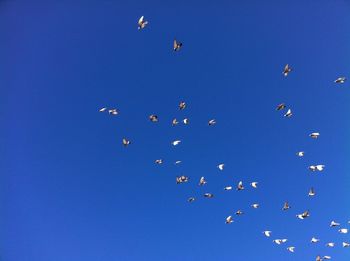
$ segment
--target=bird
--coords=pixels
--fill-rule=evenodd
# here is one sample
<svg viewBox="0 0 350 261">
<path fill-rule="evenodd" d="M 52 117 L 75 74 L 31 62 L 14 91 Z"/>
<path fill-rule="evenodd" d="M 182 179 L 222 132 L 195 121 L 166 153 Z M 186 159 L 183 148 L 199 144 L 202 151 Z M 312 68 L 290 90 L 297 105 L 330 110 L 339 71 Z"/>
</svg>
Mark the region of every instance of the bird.
<svg viewBox="0 0 350 261">
<path fill-rule="evenodd" d="M 107 110 L 107 109 L 108 108 L 104 107 L 100 109 L 99 108 L 99 112 L 103 112 Z"/>
<path fill-rule="evenodd" d="M 221 163 L 222 164 L 218 164 L 217 167 L 217 169 L 218 167 L 220 171 L 221 169 L 221 172 L 224 168 L 225 164 Z"/>
<path fill-rule="evenodd" d="M 145 20 L 144 17 L 145 16 L 141 16 L 138 21 L 138 30 L 143 29 L 145 28 L 148 23 L 149 22 Z"/>
<path fill-rule="evenodd" d="M 345 248 L 346 247 L 350 247 L 350 243 L 346 242 L 342 242 L 342 246 Z"/>
<path fill-rule="evenodd" d="M 212 198 L 215 196 L 211 193 L 206 193 L 205 192 L 204 197 L 208 198 Z"/>
<path fill-rule="evenodd" d="M 176 160 L 174 164 L 176 165 L 181 163 L 183 161 L 178 160 L 177 162 Z"/>
<path fill-rule="evenodd" d="M 225 223 L 228 224 L 232 223 L 233 221 L 233 220 L 232 216 L 228 216 L 226 219 Z"/>
<path fill-rule="evenodd" d="M 292 70 L 292 68 L 288 65 L 290 64 L 286 64 L 283 71 L 283 74 L 286 78 L 288 75 Z"/>
<path fill-rule="evenodd" d="M 176 183 L 178 184 L 188 182 L 189 178 L 189 177 L 182 175 L 183 176 L 176 177 Z"/>
<path fill-rule="evenodd" d="M 201 177 L 199 183 L 200 186 L 205 185 L 207 182 L 204 177 Z"/>
<path fill-rule="evenodd" d="M 255 209 L 259 208 L 260 205 L 257 203 L 253 203 L 255 204 L 250 205 Z"/>
<path fill-rule="evenodd" d="M 293 246 L 289 247 L 287 247 L 287 250 L 290 252 L 294 253 L 295 247 Z"/>
<path fill-rule="evenodd" d="M 304 151 L 300 151 L 296 153 L 298 157 L 303 157 L 305 153 Z"/>
<path fill-rule="evenodd" d="M 212 119 L 208 121 L 208 125 L 211 126 L 216 124 L 216 120 L 214 119 Z"/>
<path fill-rule="evenodd" d="M 309 134 L 310 137 L 314 139 L 317 139 L 320 135 L 320 133 L 316 132 L 312 132 L 314 133 Z"/>
<path fill-rule="evenodd" d="M 337 231 L 342 234 L 347 234 L 348 233 L 348 229 L 346 228 L 342 228 Z"/>
<path fill-rule="evenodd" d="M 346 77 L 341 77 L 337 78 L 334 82 L 334 83 L 338 83 L 342 84 L 346 81 Z"/>
<path fill-rule="evenodd" d="M 339 225 L 341 224 L 335 221 L 331 221 L 330 226 L 331 227 L 341 226 Z"/>
<path fill-rule="evenodd" d="M 250 184 L 253 188 L 257 188 L 258 182 L 251 182 Z"/>
<path fill-rule="evenodd" d="M 149 116 L 150 121 L 153 122 L 158 122 L 158 116 L 157 115 L 153 115 L 153 114 Z"/>
<path fill-rule="evenodd" d="M 189 124 L 189 120 L 190 119 L 186 118 L 184 120 L 183 118 L 183 122 L 185 125 Z"/>
<path fill-rule="evenodd" d="M 331 256 L 325 255 L 327 256 L 323 256 L 323 260 L 324 259 L 328 260 L 331 259 Z"/>
<path fill-rule="evenodd" d="M 108 112 L 110 115 L 117 115 L 118 113 L 117 109 L 109 109 Z"/>
<path fill-rule="evenodd" d="M 273 241 L 273 242 L 279 245 L 280 245 L 288 241 L 287 239 L 276 239 L 274 240 Z"/>
<path fill-rule="evenodd" d="M 234 213 L 239 216 L 240 215 L 244 214 L 243 211 L 239 210 L 238 210 Z"/>
<path fill-rule="evenodd" d="M 288 210 L 290 207 L 288 202 L 285 202 L 283 206 L 282 210 Z"/>
<path fill-rule="evenodd" d="M 291 110 L 292 109 L 288 109 L 286 113 L 285 112 L 284 117 L 288 117 L 288 118 L 292 116 L 293 114 Z"/>
<path fill-rule="evenodd" d="M 179 104 L 179 108 L 180 110 L 184 110 L 186 107 L 186 103 L 183 101 L 182 100 Z"/>
<path fill-rule="evenodd" d="M 172 121 L 172 125 L 174 126 L 178 124 L 179 123 L 175 117 Z"/>
<path fill-rule="evenodd" d="M 263 233 L 266 237 L 270 237 L 272 232 L 273 231 L 270 231 L 266 230 L 268 231 L 263 231 Z"/>
<path fill-rule="evenodd" d="M 316 243 L 320 241 L 320 239 L 313 237 L 312 236 L 311 243 Z"/>
<path fill-rule="evenodd" d="M 122 142 L 125 147 L 126 147 L 132 143 L 128 140 L 129 139 L 123 138 Z"/>
<path fill-rule="evenodd" d="M 309 196 L 311 197 L 315 196 L 316 193 L 315 192 L 313 187 L 311 188 L 310 189 L 308 195 Z"/>
<path fill-rule="evenodd" d="M 328 247 L 334 247 L 335 245 L 335 243 L 334 242 L 330 242 L 325 245 Z"/>
<path fill-rule="evenodd" d="M 163 162 L 163 160 L 161 159 L 156 159 L 155 162 L 157 164 L 162 164 Z"/>
<path fill-rule="evenodd" d="M 191 202 L 195 201 L 195 198 L 194 197 L 190 197 L 190 199 L 189 197 L 187 201 L 191 203 Z"/>
<path fill-rule="evenodd" d="M 177 41 L 178 40 L 174 39 L 173 44 L 173 50 L 175 51 L 179 51 L 181 48 L 182 47 L 182 43 Z"/>
<path fill-rule="evenodd" d="M 244 188 L 243 183 L 244 182 L 240 181 L 237 186 L 237 190 L 243 190 Z"/>
<path fill-rule="evenodd" d="M 322 259 L 319 255 L 317 256 L 316 257 L 316 261 L 322 261 Z"/>
<path fill-rule="evenodd" d="M 300 219 L 304 219 L 310 216 L 308 209 L 307 211 L 306 211 L 301 214 L 295 215 Z"/>
<path fill-rule="evenodd" d="M 227 186 L 223 189 L 227 191 L 228 190 L 232 190 L 232 186 Z"/>
<path fill-rule="evenodd" d="M 281 103 L 277 105 L 276 110 L 278 111 L 282 110 L 287 106 L 283 103 Z"/>
<path fill-rule="evenodd" d="M 181 140 L 176 140 L 171 143 L 173 144 L 171 145 L 176 146 L 181 143 Z"/>
<path fill-rule="evenodd" d="M 313 171 L 318 171 L 320 172 L 324 170 L 325 166 L 326 165 L 322 165 L 321 164 L 317 165 L 311 165 L 309 166 L 309 170 L 315 172 Z"/>
</svg>

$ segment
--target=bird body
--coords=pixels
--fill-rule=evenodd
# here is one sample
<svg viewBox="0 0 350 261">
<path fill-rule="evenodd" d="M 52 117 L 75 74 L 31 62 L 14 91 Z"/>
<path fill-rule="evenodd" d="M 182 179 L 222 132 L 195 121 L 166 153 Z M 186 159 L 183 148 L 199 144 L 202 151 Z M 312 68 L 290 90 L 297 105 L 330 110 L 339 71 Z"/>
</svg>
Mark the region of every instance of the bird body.
<svg viewBox="0 0 350 261">
<path fill-rule="evenodd" d="M 145 16 L 141 16 L 138 21 L 138 29 L 140 30 L 145 28 L 148 23 L 149 22 L 145 20 L 144 17 Z"/>
</svg>

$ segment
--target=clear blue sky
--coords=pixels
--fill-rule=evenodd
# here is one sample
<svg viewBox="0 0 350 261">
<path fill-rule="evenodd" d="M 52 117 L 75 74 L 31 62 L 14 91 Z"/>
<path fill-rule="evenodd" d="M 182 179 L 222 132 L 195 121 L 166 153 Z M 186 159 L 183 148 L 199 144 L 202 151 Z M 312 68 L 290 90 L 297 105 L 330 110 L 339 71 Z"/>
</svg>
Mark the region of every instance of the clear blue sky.
<svg viewBox="0 0 350 261">
<path fill-rule="evenodd" d="M 36 1 L 14 0 L 0 2 L 0 70 L 0 111 L 2 126 L 0 130 L 0 224 L 1 228 L 0 259 L 4 261 L 147 261 L 314 260 L 316 255 L 331 255 L 334 260 L 343 261 L 350 260 L 350 249 L 341 248 L 341 241 L 350 241 L 349 235 L 341 235 L 328 226 L 333 218 L 347 228 L 350 217 L 349 199 L 350 111 L 350 81 L 340 86 L 332 82 L 339 76 L 350 76 L 350 2 L 337 0 L 299 1 Z M 224 192 L 222 187 L 240 182 L 259 181 L 259 189 Z M 274 110 L 282 101 L 291 107 L 294 114 L 289 120 Z M 97 112 L 102 106 L 117 107 L 121 114 L 114 118 Z M 240 208 L 246 213 L 230 225 L 225 225 L 225 218 Z M 321 173 L 310 173 L 307 168 L 310 164 L 326 164 L 326 170 Z M 189 117 L 190 125 L 171 127 L 171 119 Z M 144 14 L 150 25 L 142 31 L 137 31 L 137 19 Z M 171 47 L 174 36 L 183 43 L 182 51 L 174 53 Z M 175 177 L 182 174 L 190 176 L 190 183 L 176 185 Z M 302 221 L 294 216 L 308 208 L 312 217 Z M 281 72 L 287 62 L 295 69 L 286 79 Z M 279 247 L 271 242 L 275 238 L 289 238 L 288 244 Z M 148 121 L 149 114 L 157 114 L 160 120 L 157 125 Z M 201 176 L 205 176 L 209 184 L 201 188 L 196 184 Z M 281 211 L 285 199 L 293 206 L 287 213 Z M 318 140 L 309 139 L 308 134 L 314 131 L 322 133 Z M 180 112 L 177 107 L 180 100 L 187 101 L 187 108 Z M 124 136 L 133 142 L 127 149 L 120 142 Z M 318 246 L 308 243 L 313 235 L 322 240 Z M 312 185 L 318 194 L 313 198 L 308 198 L 307 193 Z M 323 245 L 330 240 L 336 242 L 337 246 L 330 250 Z M 262 230 L 273 230 L 273 238 L 264 238 Z M 215 127 L 207 127 L 207 121 L 213 117 L 218 121 Z M 214 199 L 201 198 L 204 192 L 215 193 Z M 175 148 L 170 144 L 176 138 L 184 142 Z M 222 162 L 227 165 L 223 172 L 218 171 L 216 165 Z M 306 151 L 304 158 L 296 158 L 295 153 L 300 150 Z M 185 202 L 190 195 L 199 198 L 192 204 Z M 262 207 L 254 211 L 249 206 L 257 201 Z M 292 245 L 297 248 L 294 254 L 287 252 L 286 247 Z M 160 166 L 153 163 L 160 157 L 165 163 Z M 184 161 L 179 167 L 173 164 L 177 159 Z"/>
</svg>

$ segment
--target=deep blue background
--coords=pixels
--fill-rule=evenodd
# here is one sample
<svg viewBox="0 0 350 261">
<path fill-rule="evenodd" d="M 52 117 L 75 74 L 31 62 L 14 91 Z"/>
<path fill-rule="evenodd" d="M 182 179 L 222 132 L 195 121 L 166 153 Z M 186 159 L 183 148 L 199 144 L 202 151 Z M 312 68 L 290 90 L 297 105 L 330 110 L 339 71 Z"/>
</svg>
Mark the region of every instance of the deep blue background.
<svg viewBox="0 0 350 261">
<path fill-rule="evenodd" d="M 331 255 L 334 260 L 349 261 L 350 249 L 341 248 L 341 241 L 350 240 L 349 235 L 340 235 L 328 225 L 333 218 L 347 228 L 350 217 L 349 198 L 349 184 L 350 82 L 337 86 L 332 82 L 339 76 L 350 76 L 350 2 L 337 0 L 299 1 L 28 1 L 14 0 L 0 2 L 0 109 L 1 123 L 0 134 L 1 261 L 109 261 L 150 260 L 154 261 L 233 260 L 314 260 L 316 255 Z M 274 109 L 282 101 L 292 108 L 294 115 L 288 120 Z M 114 118 L 97 112 L 103 106 L 119 108 L 121 114 Z M 242 179 L 248 188 L 244 191 L 223 191 L 223 186 L 236 184 Z M 233 224 L 225 226 L 224 219 L 238 209 L 245 211 L 245 215 L 236 218 Z M 311 164 L 326 164 L 326 170 L 321 173 L 310 173 L 306 168 Z M 142 14 L 149 20 L 149 26 L 142 31 L 137 31 L 137 20 Z M 170 126 L 173 118 L 190 117 L 190 125 Z M 174 37 L 183 42 L 183 49 L 176 54 L 171 50 Z M 189 175 L 189 184 L 175 185 L 175 175 Z M 310 208 L 311 217 L 303 222 L 294 216 Z M 281 72 L 287 62 L 295 69 L 286 79 Z M 275 238 L 289 238 L 287 245 L 277 246 L 271 242 Z M 148 116 L 154 113 L 160 117 L 159 124 L 149 123 Z M 196 184 L 201 176 L 205 176 L 209 184 L 201 188 Z M 284 200 L 289 200 L 292 207 L 287 213 L 281 210 Z M 126 149 L 120 144 L 123 137 L 129 138 L 133 143 Z M 321 133 L 319 140 L 312 140 L 307 135 L 315 130 Z M 311 245 L 309 241 L 313 235 L 322 239 L 320 245 Z M 177 105 L 181 99 L 188 103 L 186 110 L 180 112 Z M 310 199 L 307 195 L 310 186 L 315 186 L 317 195 Z M 265 238 L 261 232 L 266 229 L 274 231 L 272 238 Z M 336 241 L 336 247 L 330 250 L 324 246 L 327 241 Z M 260 182 L 257 191 L 247 186 L 250 181 Z M 203 192 L 215 193 L 214 199 L 202 199 Z M 296 158 L 295 153 L 300 150 L 306 150 L 305 158 Z M 223 161 L 227 165 L 222 173 L 215 166 Z M 217 125 L 209 128 L 206 121 L 217 118 Z M 189 196 L 199 197 L 192 205 L 185 201 Z M 177 138 L 184 141 L 174 148 L 170 143 Z M 254 211 L 249 206 L 257 201 L 262 207 Z M 291 245 L 297 246 L 294 255 L 285 249 Z M 153 163 L 160 157 L 165 163 L 160 166 Z M 181 159 L 183 164 L 176 166 L 172 163 Z"/>
</svg>

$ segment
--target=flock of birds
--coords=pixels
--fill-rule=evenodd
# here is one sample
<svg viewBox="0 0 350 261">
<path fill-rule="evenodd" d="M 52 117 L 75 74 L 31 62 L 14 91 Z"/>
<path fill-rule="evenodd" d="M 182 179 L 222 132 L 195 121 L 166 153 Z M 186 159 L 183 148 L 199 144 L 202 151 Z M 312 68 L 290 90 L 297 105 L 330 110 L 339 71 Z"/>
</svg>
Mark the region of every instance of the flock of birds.
<svg viewBox="0 0 350 261">
<path fill-rule="evenodd" d="M 281 103 L 276 106 L 276 111 L 286 111 L 283 116 L 289 118 L 293 116 L 292 110 L 291 108 L 287 108 L 285 103 Z M 350 231 L 346 228 L 341 228 L 339 223 L 334 220 L 330 222 L 330 228 L 339 227 L 338 232 L 341 234 L 346 234 Z M 102 113 L 105 112 L 113 116 L 118 115 L 119 111 L 115 108 L 110 108 L 104 107 L 98 110 Z M 321 172 L 325 169 L 325 165 L 321 164 L 316 165 L 310 165 L 309 170 L 313 172 Z M 144 16 L 141 16 L 138 21 L 138 31 L 143 29 L 150 23 L 145 20 Z M 189 182 L 190 178 L 184 175 L 176 176 L 176 184 L 180 184 Z M 306 210 L 302 213 L 296 214 L 296 218 L 303 220 L 310 217 L 310 210 Z M 173 50 L 176 52 L 181 50 L 183 44 L 175 39 L 173 42 Z M 271 241 L 279 246 L 288 242 L 288 238 L 278 238 Z M 189 119 L 185 118 L 179 122 L 178 119 L 174 118 L 171 123 L 173 127 L 181 122 L 186 125 L 189 124 Z M 282 73 L 286 78 L 293 70 L 288 63 L 283 69 Z M 328 255 L 318 255 L 316 261 L 328 260 L 332 257 Z M 314 132 L 309 134 L 310 138 L 317 140 L 320 136 L 320 132 Z M 230 224 L 234 222 L 233 215 L 228 215 L 225 220 L 225 224 Z M 341 84 L 345 83 L 346 79 L 345 77 L 340 77 L 333 81 L 337 84 Z M 122 138 L 122 146 L 128 147 L 132 142 L 126 138 Z M 158 122 L 158 116 L 154 114 L 150 114 L 149 120 L 154 123 Z M 236 190 L 240 191 L 246 188 L 240 180 L 236 186 Z M 205 177 L 200 177 L 198 184 L 199 186 L 203 186 L 207 184 Z M 272 235 L 272 231 L 266 230 L 261 233 L 269 239 Z M 283 211 L 287 211 L 291 208 L 288 202 L 284 202 L 282 209 Z M 307 196 L 312 197 L 316 195 L 315 189 L 311 187 Z M 249 184 L 253 189 L 258 189 L 258 181 L 254 181 Z M 179 110 L 184 110 L 186 107 L 186 102 L 182 101 L 179 104 Z M 310 243 L 315 244 L 320 242 L 320 238 L 312 237 Z M 215 194 L 211 193 L 203 193 L 204 198 L 213 198 Z M 208 126 L 214 126 L 216 122 L 215 118 L 208 120 Z M 333 242 L 327 242 L 324 246 L 331 248 L 337 245 Z M 221 163 L 216 166 L 221 171 L 223 171 L 225 167 L 225 163 Z M 286 249 L 290 252 L 295 252 L 296 246 L 288 246 Z M 181 142 L 181 140 L 175 140 L 170 143 L 174 146 L 178 146 Z M 296 157 L 303 157 L 305 154 L 304 150 L 296 153 Z M 350 247 L 350 242 L 342 242 L 341 246 L 345 248 Z M 186 200 L 190 203 L 194 202 L 197 199 L 194 197 L 190 197 Z M 241 210 L 237 210 L 234 215 L 239 216 L 245 213 Z M 259 203 L 255 203 L 250 206 L 254 209 L 256 209 L 260 207 Z M 156 159 L 154 164 L 163 164 L 163 159 Z M 228 191 L 234 188 L 230 185 L 223 188 L 223 190 Z M 180 159 L 174 163 L 177 164 L 181 164 Z"/>
</svg>

